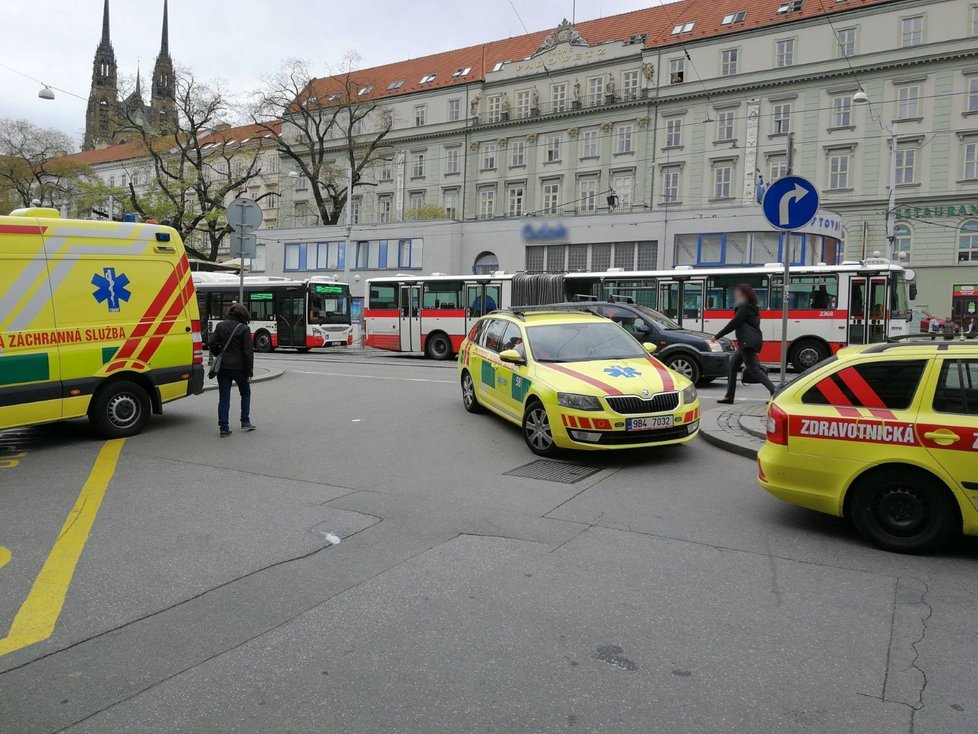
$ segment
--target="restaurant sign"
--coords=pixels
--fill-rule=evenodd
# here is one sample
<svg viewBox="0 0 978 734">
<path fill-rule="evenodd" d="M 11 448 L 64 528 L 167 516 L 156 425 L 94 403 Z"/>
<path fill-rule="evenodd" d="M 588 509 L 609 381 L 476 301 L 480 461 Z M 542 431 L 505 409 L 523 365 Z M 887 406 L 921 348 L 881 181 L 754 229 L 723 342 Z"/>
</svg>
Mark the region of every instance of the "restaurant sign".
<svg viewBox="0 0 978 734">
<path fill-rule="evenodd" d="M 905 207 L 896 209 L 897 216 L 907 219 L 916 218 L 961 217 L 970 216 L 978 216 L 978 204 L 958 205 L 952 205 L 932 207 Z"/>
</svg>

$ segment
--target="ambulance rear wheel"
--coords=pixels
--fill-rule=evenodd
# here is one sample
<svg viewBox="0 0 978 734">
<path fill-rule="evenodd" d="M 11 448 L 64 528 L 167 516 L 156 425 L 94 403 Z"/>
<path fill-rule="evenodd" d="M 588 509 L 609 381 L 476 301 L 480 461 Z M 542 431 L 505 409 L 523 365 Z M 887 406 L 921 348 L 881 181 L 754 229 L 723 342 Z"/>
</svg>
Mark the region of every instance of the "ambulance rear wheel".
<svg viewBox="0 0 978 734">
<path fill-rule="evenodd" d="M 268 331 L 260 330 L 254 336 L 254 350 L 261 353 L 271 353 L 274 349 L 272 339 Z"/>
<path fill-rule="evenodd" d="M 462 395 L 463 405 L 468 412 L 473 413 L 482 413 L 483 409 L 477 398 L 475 391 L 475 385 L 473 379 L 468 371 L 464 371 L 462 375 L 461 382 Z"/>
<path fill-rule="evenodd" d="M 943 545 L 961 526 L 954 500 L 946 488 L 933 478 L 920 472 L 903 470 L 881 472 L 867 478 L 856 488 L 849 507 L 851 520 L 862 536 L 879 547 L 892 552 L 915 554 L 928 552 Z"/>
<path fill-rule="evenodd" d="M 89 419 L 96 431 L 105 438 L 112 439 L 129 437 L 140 433 L 145 426 L 151 411 L 151 403 L 150 398 L 142 387 L 132 382 L 120 380 L 108 384 L 99 390 L 93 398 L 89 411 Z"/>
</svg>

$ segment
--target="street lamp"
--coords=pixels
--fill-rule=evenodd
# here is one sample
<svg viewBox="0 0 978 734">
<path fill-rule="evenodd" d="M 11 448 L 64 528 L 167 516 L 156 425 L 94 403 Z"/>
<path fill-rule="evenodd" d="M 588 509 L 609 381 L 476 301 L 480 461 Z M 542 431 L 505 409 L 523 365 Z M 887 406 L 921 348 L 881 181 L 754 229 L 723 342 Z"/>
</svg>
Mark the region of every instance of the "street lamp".
<svg viewBox="0 0 978 734">
<path fill-rule="evenodd" d="M 46 100 L 54 100 L 55 96 L 54 92 L 49 86 L 45 85 L 38 93 L 38 98 Z"/>
<path fill-rule="evenodd" d="M 852 97 L 852 103 L 856 105 L 868 105 L 870 117 L 879 124 L 882 131 L 888 135 L 890 143 L 890 156 L 889 193 L 886 226 L 887 238 L 890 246 L 889 251 L 890 258 L 894 258 L 896 214 L 896 166 L 897 138 L 892 128 L 884 123 L 881 115 L 874 114 L 871 100 L 861 85 L 859 89 Z"/>
</svg>

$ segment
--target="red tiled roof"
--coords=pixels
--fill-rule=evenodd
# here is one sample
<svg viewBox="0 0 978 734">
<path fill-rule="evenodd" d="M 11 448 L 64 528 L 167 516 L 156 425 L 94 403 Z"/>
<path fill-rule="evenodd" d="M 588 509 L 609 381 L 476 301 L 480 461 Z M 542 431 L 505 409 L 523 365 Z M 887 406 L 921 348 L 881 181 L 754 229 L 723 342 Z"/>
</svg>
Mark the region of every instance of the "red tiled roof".
<svg viewBox="0 0 978 734">
<path fill-rule="evenodd" d="M 579 23 L 574 27 L 590 46 L 616 41 L 626 41 L 634 35 L 647 34 L 645 48 L 663 47 L 755 28 L 783 24 L 872 5 L 882 4 L 896 0 L 803 0 L 800 10 L 778 14 L 777 9 L 791 0 L 682 0 L 672 3 Z M 383 98 L 480 81 L 497 63 L 524 59 L 535 53 L 554 28 L 524 35 L 355 71 L 349 76 L 358 87 L 374 87 L 364 98 Z M 345 74 L 313 80 L 312 94 L 328 105 L 329 95 L 344 91 Z M 747 11 L 744 23 L 722 26 L 725 15 Z M 673 27 L 682 23 L 695 23 L 692 32 L 672 36 Z M 466 76 L 452 77 L 455 70 L 472 68 Z M 421 78 L 436 74 L 434 81 L 422 85 Z M 398 80 L 404 83 L 395 91 L 387 87 Z"/>
</svg>

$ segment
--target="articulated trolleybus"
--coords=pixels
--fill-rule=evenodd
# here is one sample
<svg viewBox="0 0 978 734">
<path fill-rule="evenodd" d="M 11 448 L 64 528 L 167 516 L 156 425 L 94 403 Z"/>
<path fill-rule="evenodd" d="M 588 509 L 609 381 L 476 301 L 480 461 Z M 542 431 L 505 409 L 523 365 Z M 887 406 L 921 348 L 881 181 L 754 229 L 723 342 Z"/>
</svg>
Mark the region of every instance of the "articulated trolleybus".
<svg viewBox="0 0 978 734">
<path fill-rule="evenodd" d="M 305 351 L 320 347 L 352 345 L 350 285 L 324 277 L 301 281 L 277 277 L 247 276 L 244 280 L 244 297 L 252 318 L 250 326 L 256 352 L 271 352 L 278 348 L 289 348 Z M 226 315 L 230 306 L 239 299 L 239 276 L 233 274 L 197 272 L 193 274 L 202 321 L 206 328 L 205 339 Z"/>
<path fill-rule="evenodd" d="M 583 300 L 624 301 L 654 309 L 673 319 L 684 329 L 715 333 L 732 317 L 734 287 L 742 282 L 751 285 L 759 295 L 765 344 L 760 357 L 766 363 L 781 362 L 781 318 L 784 289 L 782 265 L 778 263 L 764 266 L 702 269 L 682 266 L 668 271 L 626 271 L 615 269 L 600 273 L 526 274 L 395 276 L 368 280 L 365 346 L 447 359 L 453 356 L 474 320 L 496 308 Z M 788 361 L 798 370 L 807 369 L 847 345 L 873 343 L 909 334 L 910 300 L 915 294 L 914 273 L 883 258 L 841 264 L 791 267 L 789 284 Z"/>
</svg>

